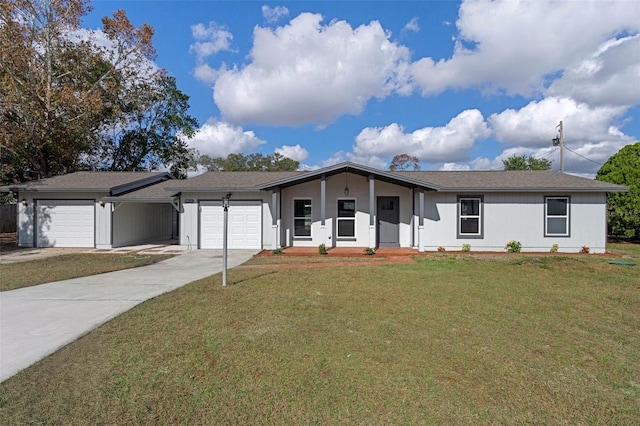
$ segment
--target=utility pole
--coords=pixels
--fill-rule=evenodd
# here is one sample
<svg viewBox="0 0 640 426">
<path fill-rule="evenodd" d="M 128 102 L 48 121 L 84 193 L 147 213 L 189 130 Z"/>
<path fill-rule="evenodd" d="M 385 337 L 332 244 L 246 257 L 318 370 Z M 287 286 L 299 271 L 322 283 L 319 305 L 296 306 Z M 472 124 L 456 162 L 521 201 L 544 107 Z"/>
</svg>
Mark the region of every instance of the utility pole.
<svg viewBox="0 0 640 426">
<path fill-rule="evenodd" d="M 232 194 L 228 193 L 227 195 L 222 197 L 222 204 L 224 213 L 223 222 L 223 261 L 222 282 L 222 286 L 226 288 L 227 282 L 227 259 L 228 251 L 227 247 L 228 233 L 228 216 L 229 202 Z"/>
<path fill-rule="evenodd" d="M 564 173 L 564 140 L 563 125 L 563 121 L 561 120 L 556 128 L 556 130 L 557 128 L 559 133 L 558 137 L 557 137 L 552 140 L 553 144 L 553 146 L 559 146 L 560 148 L 560 169 L 561 173 Z"/>
</svg>

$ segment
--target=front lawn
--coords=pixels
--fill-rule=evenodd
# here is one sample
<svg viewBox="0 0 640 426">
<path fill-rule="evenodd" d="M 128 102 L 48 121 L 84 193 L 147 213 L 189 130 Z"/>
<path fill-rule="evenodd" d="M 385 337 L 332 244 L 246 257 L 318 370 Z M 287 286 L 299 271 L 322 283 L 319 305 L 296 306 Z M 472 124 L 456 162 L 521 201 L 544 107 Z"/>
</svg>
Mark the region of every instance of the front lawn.
<svg viewBox="0 0 640 426">
<path fill-rule="evenodd" d="M 82 253 L 64 255 L 23 262 L 0 264 L 0 291 L 6 291 L 35 285 L 50 282 L 98 274 L 101 273 L 149 265 L 174 256 L 165 254 L 148 254 Z"/>
<path fill-rule="evenodd" d="M 636 424 L 640 414 L 640 267 L 610 265 L 607 257 L 510 255 L 490 257 L 438 254 L 417 258 L 417 264 L 407 265 L 308 268 L 240 268 L 229 271 L 230 286 L 222 288 L 219 274 L 146 302 L 0 385 L 0 424 L 405 424 Z"/>
</svg>

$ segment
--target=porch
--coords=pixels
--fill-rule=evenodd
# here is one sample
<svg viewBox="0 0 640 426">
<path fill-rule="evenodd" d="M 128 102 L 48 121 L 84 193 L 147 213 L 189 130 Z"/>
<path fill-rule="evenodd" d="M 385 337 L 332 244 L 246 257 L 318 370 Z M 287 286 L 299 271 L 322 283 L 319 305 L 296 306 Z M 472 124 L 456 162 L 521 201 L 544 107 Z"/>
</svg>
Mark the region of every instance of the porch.
<svg viewBox="0 0 640 426">
<path fill-rule="evenodd" d="M 379 247 L 376 251 L 374 256 L 391 257 L 396 257 L 411 256 L 425 253 L 419 253 L 418 250 L 410 247 Z M 326 256 L 337 257 L 359 257 L 366 256 L 365 251 L 367 247 L 328 247 Z M 309 247 L 291 246 L 282 249 L 284 255 L 293 256 L 319 256 L 318 247 Z M 273 254 L 271 250 L 264 250 L 259 254 L 264 255 Z"/>
</svg>

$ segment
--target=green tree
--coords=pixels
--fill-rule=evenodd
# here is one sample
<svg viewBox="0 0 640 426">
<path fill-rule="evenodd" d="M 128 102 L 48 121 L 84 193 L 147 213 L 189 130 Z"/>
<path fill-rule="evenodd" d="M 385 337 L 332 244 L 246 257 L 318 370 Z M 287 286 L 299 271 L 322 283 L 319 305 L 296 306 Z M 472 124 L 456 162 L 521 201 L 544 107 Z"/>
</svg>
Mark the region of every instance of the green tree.
<svg viewBox="0 0 640 426">
<path fill-rule="evenodd" d="M 129 89 L 127 99 L 121 101 L 122 112 L 119 121 L 104 125 L 101 131 L 101 138 L 95 155 L 86 158 L 87 168 L 116 171 L 154 170 L 161 166 L 167 167 L 176 177 L 185 178 L 188 170 L 195 168 L 195 153 L 187 145 L 185 139 L 193 136 L 198 125 L 198 121 L 187 113 L 189 97 L 177 89 L 174 77 L 157 76 L 150 82 L 139 83 L 135 90 Z M 122 120 L 127 126 L 122 128 Z"/>
<path fill-rule="evenodd" d="M 525 155 L 514 155 L 504 160 L 503 159 L 504 170 L 550 170 L 552 161 L 542 158 L 537 158 L 533 156 L 526 157 Z"/>
<path fill-rule="evenodd" d="M 619 192 L 608 194 L 609 215 L 608 220 L 610 231 L 615 235 L 623 235 L 640 239 L 640 142 L 635 143 L 624 147 L 608 159 L 606 163 L 599 169 L 596 175 L 597 180 L 628 186 L 630 191 L 625 193 Z"/>
<path fill-rule="evenodd" d="M 88 151 L 93 141 L 92 132 L 97 126 L 102 109 L 101 89 L 109 83 L 95 72 L 105 64 L 100 57 L 85 43 L 75 43 L 68 36 L 70 32 L 79 28 L 80 17 L 88 11 L 87 1 L 78 0 L 38 1 L 18 0 L 9 0 L 0 4 L 0 140 L 2 151 L 0 161 L 2 182 L 20 181 L 63 173 L 74 169 L 79 152 Z"/>
<path fill-rule="evenodd" d="M 176 89 L 175 82 L 153 64 L 156 55 L 152 44 L 153 28 L 146 24 L 137 28 L 130 23 L 124 11 L 116 11 L 111 18 L 102 18 L 107 43 L 94 41 L 92 32 L 81 30 L 80 20 L 90 9 L 88 0 L 6 0 L 0 4 L 0 125 L 0 183 L 18 182 L 72 172 L 81 169 L 113 169 L 122 170 L 153 169 L 163 165 L 180 169 L 189 162 L 184 139 L 175 135 L 192 136 L 196 121 L 186 115 L 187 97 Z"/>
<path fill-rule="evenodd" d="M 220 157 L 212 158 L 206 155 L 200 156 L 198 163 L 204 166 L 210 171 L 293 171 L 297 170 L 299 166 L 299 162 L 284 156 L 278 153 L 271 155 L 266 155 L 257 153 L 246 155 L 233 153 L 224 158 Z"/>
<path fill-rule="evenodd" d="M 391 171 L 403 171 L 411 168 L 415 171 L 421 170 L 420 161 L 417 156 L 411 156 L 405 153 L 403 154 L 399 154 L 394 156 L 390 164 L 389 169 Z"/>
</svg>

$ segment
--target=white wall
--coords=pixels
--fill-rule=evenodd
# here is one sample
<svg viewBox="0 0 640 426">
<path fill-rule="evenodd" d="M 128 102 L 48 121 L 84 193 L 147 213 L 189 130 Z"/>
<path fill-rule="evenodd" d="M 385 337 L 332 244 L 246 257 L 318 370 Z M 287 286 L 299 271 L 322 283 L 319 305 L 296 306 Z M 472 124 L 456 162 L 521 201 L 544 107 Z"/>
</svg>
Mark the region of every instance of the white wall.
<svg viewBox="0 0 640 426">
<path fill-rule="evenodd" d="M 96 248 L 101 249 L 108 249 L 112 248 L 112 219 L 111 215 L 112 209 L 112 203 L 106 203 L 103 205 L 97 204 L 96 209 Z"/>
<path fill-rule="evenodd" d="M 18 192 L 17 244 L 22 247 L 34 247 L 34 224 L 35 200 L 93 200 L 95 204 L 96 235 L 95 240 L 97 245 L 99 239 L 98 230 L 105 226 L 103 222 L 106 218 L 102 215 L 98 214 L 101 207 L 98 202 L 99 199 L 108 195 L 107 193 L 75 192 L 60 193 L 34 192 Z M 21 202 L 24 198 L 27 204 L 25 207 Z"/>
<path fill-rule="evenodd" d="M 605 252 L 607 234 L 606 221 L 606 197 L 604 193 L 579 193 L 575 194 L 561 193 L 500 193 L 484 194 L 483 238 L 477 239 L 457 238 L 457 200 L 458 194 L 425 192 L 425 215 L 426 241 L 423 247 L 427 250 L 436 250 L 440 245 L 447 250 L 461 250 L 463 244 L 469 243 L 472 251 L 505 251 L 505 245 L 510 239 L 522 242 L 522 251 L 548 252 L 553 244 L 558 244 L 560 252 L 579 252 L 582 246 L 588 246 L 593 254 Z M 570 237 L 544 237 L 544 197 L 551 195 L 571 195 L 570 214 Z"/>
<path fill-rule="evenodd" d="M 122 203 L 112 212 L 113 232 L 113 247 L 119 247 L 131 245 L 143 244 L 156 241 L 169 240 L 172 236 L 173 207 L 169 204 L 161 203 Z"/>
<path fill-rule="evenodd" d="M 326 177 L 325 210 L 325 228 L 321 224 L 321 179 L 319 179 L 282 189 L 282 224 L 281 228 L 283 245 L 308 246 L 310 247 L 325 243 L 327 247 L 368 247 L 370 242 L 369 227 L 370 204 L 369 191 L 369 185 L 367 177 L 349 173 L 345 180 L 345 173 Z M 374 180 L 374 214 L 377 205 L 375 199 L 380 196 L 397 196 L 400 200 L 400 209 L 399 242 L 402 247 L 408 247 L 412 245 L 413 208 L 412 189 L 380 181 Z M 337 238 L 336 220 L 338 199 L 356 199 L 356 238 Z M 312 227 L 311 238 L 293 238 L 293 200 L 300 198 L 312 199 Z M 349 196 L 344 195 L 345 184 L 349 189 Z"/>
<path fill-rule="evenodd" d="M 180 231 L 179 244 L 183 247 L 189 249 L 198 249 L 200 245 L 199 243 L 200 217 L 200 207 L 199 203 L 202 201 L 220 201 L 227 192 L 193 193 L 184 192 L 181 197 L 181 204 L 182 208 L 179 217 L 179 227 Z M 271 204 L 272 196 L 271 192 L 263 191 L 257 191 L 255 192 L 240 192 L 232 193 L 231 204 L 247 200 L 255 201 L 258 200 L 262 202 L 262 246 L 266 249 L 272 249 L 277 247 L 277 242 L 272 231 L 272 225 Z"/>
</svg>

